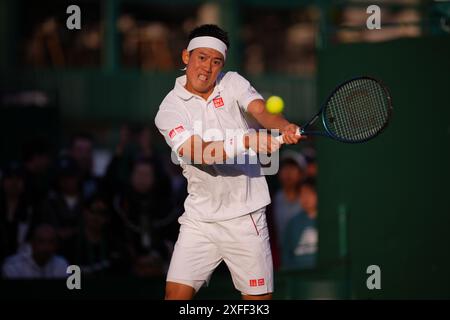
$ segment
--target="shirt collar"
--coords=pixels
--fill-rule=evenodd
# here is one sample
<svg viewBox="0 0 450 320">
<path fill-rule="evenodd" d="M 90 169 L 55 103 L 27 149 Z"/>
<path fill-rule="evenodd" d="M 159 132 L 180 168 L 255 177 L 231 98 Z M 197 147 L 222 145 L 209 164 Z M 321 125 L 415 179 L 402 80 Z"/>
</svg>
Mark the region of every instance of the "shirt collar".
<svg viewBox="0 0 450 320">
<path fill-rule="evenodd" d="M 187 101 L 193 97 L 198 97 L 197 95 L 190 92 L 185 88 L 186 83 L 187 79 L 186 80 L 186 75 L 184 75 L 177 78 L 176 79 L 174 89 L 175 93 L 182 99 Z M 223 91 L 223 86 L 222 81 L 224 74 L 220 73 L 216 81 L 216 85 L 212 93 L 208 99 L 208 101 L 215 97 L 215 96 L 220 95 L 220 92 Z"/>
</svg>

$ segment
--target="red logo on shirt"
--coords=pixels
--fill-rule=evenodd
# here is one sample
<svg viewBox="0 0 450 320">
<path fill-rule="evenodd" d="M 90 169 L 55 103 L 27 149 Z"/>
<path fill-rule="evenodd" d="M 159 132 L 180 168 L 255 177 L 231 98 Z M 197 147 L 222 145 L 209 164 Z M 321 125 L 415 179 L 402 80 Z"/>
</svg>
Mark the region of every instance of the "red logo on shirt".
<svg viewBox="0 0 450 320">
<path fill-rule="evenodd" d="M 213 101 L 215 108 L 218 108 L 223 106 L 224 104 L 222 97 L 218 97 L 218 98 L 213 99 Z"/>
<path fill-rule="evenodd" d="M 174 139 L 174 138 L 177 134 L 182 132 L 184 131 L 184 127 L 181 125 L 177 127 L 171 130 L 170 129 L 169 135 L 170 139 Z"/>
<path fill-rule="evenodd" d="M 259 278 L 261 279 L 253 279 L 249 280 L 249 284 L 251 287 L 262 286 L 265 284 L 265 279 L 263 278 Z"/>
</svg>

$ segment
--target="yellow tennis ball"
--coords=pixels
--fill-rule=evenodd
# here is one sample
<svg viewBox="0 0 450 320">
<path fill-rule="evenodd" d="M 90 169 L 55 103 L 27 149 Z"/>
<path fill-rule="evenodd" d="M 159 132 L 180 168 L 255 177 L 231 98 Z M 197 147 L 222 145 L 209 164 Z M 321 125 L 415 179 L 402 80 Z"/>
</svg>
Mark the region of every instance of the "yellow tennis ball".
<svg viewBox="0 0 450 320">
<path fill-rule="evenodd" d="M 273 114 L 277 114 L 282 112 L 284 107 L 284 102 L 282 98 L 278 96 L 272 96 L 268 98 L 266 102 L 266 108 L 269 113 Z"/>
</svg>

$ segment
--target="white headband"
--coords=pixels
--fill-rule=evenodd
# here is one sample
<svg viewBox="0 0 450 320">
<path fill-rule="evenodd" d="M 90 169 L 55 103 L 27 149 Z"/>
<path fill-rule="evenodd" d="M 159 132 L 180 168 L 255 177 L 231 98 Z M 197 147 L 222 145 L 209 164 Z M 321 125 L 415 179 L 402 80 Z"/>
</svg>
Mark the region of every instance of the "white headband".
<svg viewBox="0 0 450 320">
<path fill-rule="evenodd" d="M 201 47 L 214 49 L 221 53 L 223 56 L 225 61 L 226 57 L 226 54 L 227 48 L 226 44 L 222 41 L 214 37 L 208 36 L 201 36 L 199 37 L 193 38 L 189 43 L 187 49 L 190 53 L 190 51 Z"/>
</svg>

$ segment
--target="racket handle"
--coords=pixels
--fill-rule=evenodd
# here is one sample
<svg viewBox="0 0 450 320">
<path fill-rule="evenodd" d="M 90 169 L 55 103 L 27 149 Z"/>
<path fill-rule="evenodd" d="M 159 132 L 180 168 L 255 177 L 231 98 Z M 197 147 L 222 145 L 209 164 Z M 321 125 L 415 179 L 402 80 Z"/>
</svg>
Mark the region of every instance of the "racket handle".
<svg viewBox="0 0 450 320">
<path fill-rule="evenodd" d="M 282 144 L 284 143 L 283 136 L 284 135 L 279 135 L 279 136 L 274 139 L 277 139 L 281 145 Z M 301 135 L 300 130 L 301 129 L 297 128 L 296 135 L 300 136 Z"/>
<path fill-rule="evenodd" d="M 283 137 L 283 135 L 280 135 L 274 138 L 278 140 L 280 144 L 284 144 Z M 250 147 L 248 150 L 248 154 L 251 156 L 256 156 L 257 153 L 252 149 Z M 299 127 L 296 132 L 296 135 L 300 136 L 301 135 Z"/>
</svg>

